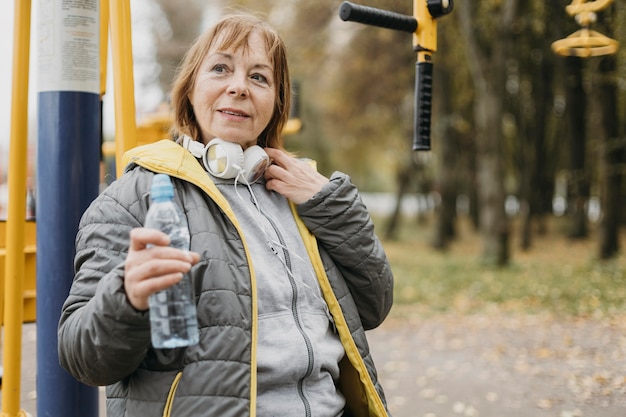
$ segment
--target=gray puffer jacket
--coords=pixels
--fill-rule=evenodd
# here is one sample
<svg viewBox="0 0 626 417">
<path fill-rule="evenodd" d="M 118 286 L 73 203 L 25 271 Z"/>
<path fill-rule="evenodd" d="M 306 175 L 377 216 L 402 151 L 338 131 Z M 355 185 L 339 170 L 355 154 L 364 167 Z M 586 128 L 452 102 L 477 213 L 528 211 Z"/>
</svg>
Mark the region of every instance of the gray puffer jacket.
<svg viewBox="0 0 626 417">
<path fill-rule="evenodd" d="M 255 274 L 244 236 L 228 203 L 193 156 L 174 142 L 165 140 L 134 149 L 126 155 L 127 171 L 100 195 L 83 214 L 76 240 L 75 278 L 61 315 L 58 333 L 60 363 L 78 380 L 91 385 L 107 385 L 107 413 L 108 417 L 199 416 L 241 417 L 256 415 L 256 353 L 257 323 Z M 341 365 L 340 388 L 347 401 L 346 416 L 389 416 L 364 331 L 379 326 L 392 306 L 393 277 L 381 244 L 375 235 L 370 217 L 355 188 L 346 175 L 338 175 L 311 200 L 292 209 L 346 353 Z M 128 249 L 130 230 L 143 224 L 149 204 L 149 190 L 154 172 L 168 173 L 173 179 L 176 198 L 187 216 L 191 234 L 191 250 L 200 253 L 201 260 L 191 270 L 197 301 L 200 343 L 192 347 L 169 350 L 151 349 L 148 312 L 135 310 L 127 300 L 124 289 L 124 262 Z"/>
</svg>

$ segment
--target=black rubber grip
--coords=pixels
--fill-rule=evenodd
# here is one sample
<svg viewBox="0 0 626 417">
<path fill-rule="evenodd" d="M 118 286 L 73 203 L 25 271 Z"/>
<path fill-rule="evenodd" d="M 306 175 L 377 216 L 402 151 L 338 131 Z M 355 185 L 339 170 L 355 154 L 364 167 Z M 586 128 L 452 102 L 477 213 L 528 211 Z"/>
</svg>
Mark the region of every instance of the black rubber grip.
<svg viewBox="0 0 626 417">
<path fill-rule="evenodd" d="M 351 21 L 391 29 L 413 33 L 417 30 L 418 22 L 414 17 L 371 7 L 358 5 L 345 1 L 340 6 L 339 16 L 344 21 Z"/>
<path fill-rule="evenodd" d="M 413 151 L 427 151 L 431 149 L 430 133 L 431 131 L 431 119 L 433 75 L 433 64 L 430 62 L 417 62 L 416 67 L 415 96 L 414 121 L 414 134 Z"/>
</svg>

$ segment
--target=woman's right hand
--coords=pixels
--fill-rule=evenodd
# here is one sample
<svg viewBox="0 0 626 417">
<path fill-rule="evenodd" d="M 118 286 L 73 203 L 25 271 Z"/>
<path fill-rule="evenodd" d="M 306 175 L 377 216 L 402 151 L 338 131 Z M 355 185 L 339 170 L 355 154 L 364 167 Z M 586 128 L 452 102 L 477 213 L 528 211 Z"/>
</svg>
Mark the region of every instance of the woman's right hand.
<svg viewBox="0 0 626 417">
<path fill-rule="evenodd" d="M 167 288 L 179 282 L 185 273 L 189 271 L 193 265 L 199 261 L 199 254 L 193 252 L 180 250 L 169 246 L 169 237 L 164 233 L 158 230 L 143 228 L 134 228 L 130 234 L 130 245 L 128 254 L 125 261 L 125 276 L 124 281 L 125 291 L 129 301 L 134 308 L 140 311 L 148 310 L 148 299 L 151 294 Z"/>
</svg>

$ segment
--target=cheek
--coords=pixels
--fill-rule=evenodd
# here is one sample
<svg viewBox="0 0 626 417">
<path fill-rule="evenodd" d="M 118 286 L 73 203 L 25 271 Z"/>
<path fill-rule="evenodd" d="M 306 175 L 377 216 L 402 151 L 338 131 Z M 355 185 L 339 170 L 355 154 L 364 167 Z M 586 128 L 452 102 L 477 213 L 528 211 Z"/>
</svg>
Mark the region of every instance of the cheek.
<svg viewBox="0 0 626 417">
<path fill-rule="evenodd" d="M 265 109 L 264 113 L 268 123 L 276 109 L 276 102 L 274 98 L 272 97 L 273 98 L 268 98 L 264 104 L 264 109 Z"/>
<path fill-rule="evenodd" d="M 202 80 L 198 80 L 193 88 L 189 94 L 188 97 L 192 106 L 196 107 L 205 105 L 211 102 L 215 99 L 215 92 L 213 86 L 209 83 Z"/>
</svg>

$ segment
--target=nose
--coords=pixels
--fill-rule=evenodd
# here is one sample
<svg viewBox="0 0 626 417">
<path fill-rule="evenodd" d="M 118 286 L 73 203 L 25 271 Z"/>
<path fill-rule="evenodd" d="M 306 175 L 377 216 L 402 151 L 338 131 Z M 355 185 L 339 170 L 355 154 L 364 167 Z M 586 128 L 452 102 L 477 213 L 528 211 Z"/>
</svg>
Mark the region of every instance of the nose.
<svg viewBox="0 0 626 417">
<path fill-rule="evenodd" d="M 231 82 L 228 88 L 228 94 L 232 96 L 237 96 L 244 97 L 249 94 L 247 82 L 247 77 L 242 74 L 236 74 L 231 78 Z"/>
</svg>

